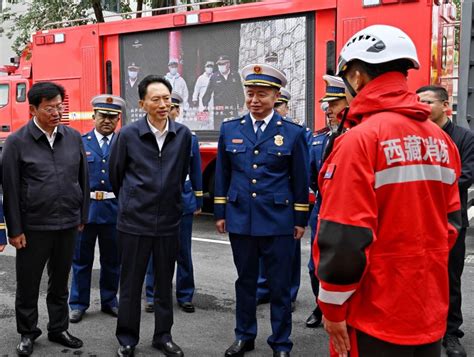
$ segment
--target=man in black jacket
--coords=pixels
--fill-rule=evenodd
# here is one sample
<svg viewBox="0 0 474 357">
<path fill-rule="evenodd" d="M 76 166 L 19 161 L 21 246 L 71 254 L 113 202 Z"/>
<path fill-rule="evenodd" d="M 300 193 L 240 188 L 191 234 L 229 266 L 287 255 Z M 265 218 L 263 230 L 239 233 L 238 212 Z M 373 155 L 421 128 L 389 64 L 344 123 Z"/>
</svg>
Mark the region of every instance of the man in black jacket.
<svg viewBox="0 0 474 357">
<path fill-rule="evenodd" d="M 153 346 L 169 356 L 184 356 L 181 348 L 172 341 L 171 328 L 173 323 L 172 280 L 178 252 L 179 228 L 182 212 L 181 194 L 188 170 L 190 157 L 192 133 L 186 127 L 169 119 L 171 104 L 171 85 L 166 79 L 151 74 L 142 80 L 138 87 L 141 107 L 147 114 L 142 118 L 122 128 L 112 148 L 110 160 L 110 179 L 114 193 L 118 198 L 118 213 L 117 222 L 119 251 L 121 255 L 121 273 L 119 307 L 116 335 L 121 346 L 118 351 L 118 356 L 133 356 L 135 347 L 139 340 L 141 296 L 143 282 L 150 256 L 153 255 L 154 273 L 155 277 L 154 288 L 155 329 L 153 339 Z"/>
<path fill-rule="evenodd" d="M 470 130 L 456 125 L 448 117 L 450 113 L 449 98 L 446 89 L 440 86 L 424 86 L 417 90 L 421 102 L 431 105 L 431 114 L 430 119 L 447 133 L 453 140 L 460 154 L 462 167 L 461 175 L 459 179 L 459 188 L 461 205 L 462 223 L 462 227 L 455 245 L 450 252 L 448 269 L 449 273 L 450 297 L 450 301 L 448 313 L 447 330 L 443 341 L 448 357 L 465 357 L 466 353 L 459 340 L 464 334 L 460 329 L 463 319 L 461 309 L 461 276 L 463 271 L 465 254 L 465 241 L 466 229 L 469 225 L 467 214 L 467 205 L 468 189 L 473 182 L 474 174 L 474 135 Z"/>
<path fill-rule="evenodd" d="M 89 187 L 87 161 L 80 134 L 67 126 L 60 125 L 65 93 L 64 88 L 52 82 L 42 82 L 33 85 L 28 93 L 28 99 L 33 119 L 7 138 L 3 154 L 3 177 L 4 207 L 9 239 L 9 243 L 17 249 L 16 264 L 17 286 L 15 305 L 16 312 L 17 330 L 21 335 L 21 340 L 17 347 L 18 354 L 24 356 L 30 355 L 33 351 L 34 340 L 42 334 L 38 326 L 38 311 L 37 307 L 41 277 L 47 261 L 49 280 L 47 298 L 47 305 L 49 317 L 48 332 L 48 339 L 70 348 L 82 348 L 82 341 L 68 333 L 68 282 L 77 231 L 82 229 L 87 220 L 89 203 Z"/>
</svg>

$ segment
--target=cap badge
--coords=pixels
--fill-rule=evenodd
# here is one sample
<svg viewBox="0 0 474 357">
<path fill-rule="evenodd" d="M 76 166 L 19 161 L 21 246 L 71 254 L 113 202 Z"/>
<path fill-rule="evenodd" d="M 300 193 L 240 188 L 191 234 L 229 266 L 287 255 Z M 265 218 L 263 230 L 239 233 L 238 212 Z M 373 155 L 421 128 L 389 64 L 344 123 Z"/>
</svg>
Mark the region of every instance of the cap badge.
<svg viewBox="0 0 474 357">
<path fill-rule="evenodd" d="M 262 72 L 262 68 L 259 66 L 254 66 L 254 73 L 257 74 L 261 74 Z"/>
<path fill-rule="evenodd" d="M 280 135 L 276 135 L 275 137 L 274 135 L 274 141 L 275 145 L 280 146 L 284 145 L 283 144 L 283 141 L 284 137 Z"/>
<path fill-rule="evenodd" d="M 108 97 L 106 100 L 107 103 L 113 103 L 113 98 L 112 97 Z"/>
</svg>

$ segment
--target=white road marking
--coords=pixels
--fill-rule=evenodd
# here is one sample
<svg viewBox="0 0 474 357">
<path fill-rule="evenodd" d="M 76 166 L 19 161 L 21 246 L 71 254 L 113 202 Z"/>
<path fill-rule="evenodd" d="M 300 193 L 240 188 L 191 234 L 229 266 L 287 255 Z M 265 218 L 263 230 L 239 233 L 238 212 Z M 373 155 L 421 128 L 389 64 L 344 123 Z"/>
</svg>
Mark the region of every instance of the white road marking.
<svg viewBox="0 0 474 357">
<path fill-rule="evenodd" d="M 212 243 L 222 244 L 226 245 L 230 245 L 230 242 L 228 241 L 219 240 L 215 239 L 209 239 L 194 237 L 192 237 L 193 242 L 194 241 L 198 241 Z"/>
</svg>

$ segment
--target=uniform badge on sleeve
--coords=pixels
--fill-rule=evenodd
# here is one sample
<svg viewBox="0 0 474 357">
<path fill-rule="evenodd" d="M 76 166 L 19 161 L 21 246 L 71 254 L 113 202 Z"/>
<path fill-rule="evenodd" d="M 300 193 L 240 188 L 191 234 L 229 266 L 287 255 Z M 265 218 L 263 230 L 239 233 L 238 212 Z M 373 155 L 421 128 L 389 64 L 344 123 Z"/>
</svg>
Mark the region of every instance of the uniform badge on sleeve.
<svg viewBox="0 0 474 357">
<path fill-rule="evenodd" d="M 324 179 L 332 179 L 336 168 L 336 165 L 334 164 L 329 164 L 326 171 L 324 175 Z"/>
<path fill-rule="evenodd" d="M 275 135 L 277 136 L 274 136 L 274 141 L 275 145 L 280 146 L 284 145 L 283 144 L 283 138 L 284 140 L 283 136 L 279 135 Z"/>
</svg>

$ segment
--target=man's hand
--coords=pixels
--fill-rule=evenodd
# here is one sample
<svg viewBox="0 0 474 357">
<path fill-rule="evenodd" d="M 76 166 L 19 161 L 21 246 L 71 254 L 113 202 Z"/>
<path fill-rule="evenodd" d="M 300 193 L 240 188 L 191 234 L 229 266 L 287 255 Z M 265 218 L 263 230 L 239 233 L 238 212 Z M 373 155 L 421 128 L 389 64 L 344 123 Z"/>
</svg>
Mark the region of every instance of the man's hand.
<svg viewBox="0 0 474 357">
<path fill-rule="evenodd" d="M 5 250 L 6 245 L 0 245 L 0 252 L 3 252 L 4 248 Z"/>
<path fill-rule="evenodd" d="M 350 341 L 347 329 L 346 321 L 337 322 L 333 322 L 328 320 L 324 317 L 323 318 L 324 327 L 326 331 L 330 336 L 332 345 L 340 357 L 347 357 L 351 347 L 350 345 Z"/>
<path fill-rule="evenodd" d="M 221 220 L 217 220 L 215 224 L 216 226 L 217 231 L 220 233 L 226 233 L 226 230 L 225 219 L 219 219 Z"/>
<path fill-rule="evenodd" d="M 80 224 L 77 229 L 78 229 L 79 232 L 82 232 L 84 228 L 85 225 L 84 224 Z"/>
<path fill-rule="evenodd" d="M 200 214 L 202 211 L 202 209 L 200 208 L 196 210 L 196 212 L 195 210 L 193 214 L 196 216 Z"/>
<path fill-rule="evenodd" d="M 294 228 L 294 238 L 295 240 L 299 240 L 303 237 L 305 230 L 305 228 L 304 227 L 296 226 Z"/>
<path fill-rule="evenodd" d="M 23 233 L 18 236 L 14 237 L 9 237 L 8 242 L 12 245 L 17 249 L 21 249 L 25 247 L 26 247 L 26 238 L 24 234 Z"/>
</svg>

